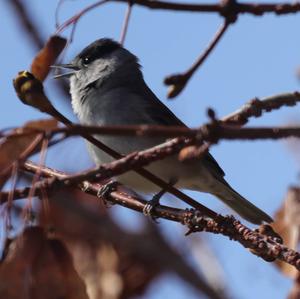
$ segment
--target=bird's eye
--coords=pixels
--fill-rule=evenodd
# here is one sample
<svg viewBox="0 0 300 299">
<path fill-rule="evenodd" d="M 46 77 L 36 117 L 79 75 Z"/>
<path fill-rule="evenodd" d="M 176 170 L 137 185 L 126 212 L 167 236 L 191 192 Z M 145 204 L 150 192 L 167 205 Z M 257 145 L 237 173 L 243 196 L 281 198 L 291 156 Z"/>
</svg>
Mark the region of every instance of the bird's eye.
<svg viewBox="0 0 300 299">
<path fill-rule="evenodd" d="M 91 63 L 91 58 L 89 57 L 84 57 L 83 60 L 83 64 L 85 65 L 89 65 L 87 64 Z"/>
</svg>

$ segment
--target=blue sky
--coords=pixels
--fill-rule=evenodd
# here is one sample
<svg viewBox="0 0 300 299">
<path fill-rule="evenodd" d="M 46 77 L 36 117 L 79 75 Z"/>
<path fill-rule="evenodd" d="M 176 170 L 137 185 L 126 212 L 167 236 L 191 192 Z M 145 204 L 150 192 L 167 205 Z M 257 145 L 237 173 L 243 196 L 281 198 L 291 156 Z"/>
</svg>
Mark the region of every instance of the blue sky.
<svg viewBox="0 0 300 299">
<path fill-rule="evenodd" d="M 214 14 L 201 14 L 152 11 L 138 7 L 134 7 L 125 46 L 139 57 L 147 83 L 160 99 L 179 117 L 189 126 L 198 126 L 207 120 L 206 113 L 207 106 L 214 108 L 220 117 L 235 110 L 250 99 L 299 89 L 299 81 L 296 76 L 297 69 L 300 65 L 300 39 L 297 34 L 300 23 L 300 14 L 277 17 L 271 14 L 260 17 L 241 15 L 238 20 L 225 34 L 222 40 L 215 50 L 192 79 L 179 97 L 172 101 L 166 99 L 167 88 L 163 84 L 163 78 L 167 75 L 186 70 L 206 45 L 223 20 Z M 249 142 L 222 142 L 211 150 L 226 173 L 226 179 L 244 196 L 272 215 L 280 205 L 288 186 L 298 183 L 299 165 L 284 142 L 263 141 Z M 235 297 L 244 299 L 257 298 L 284 298 L 291 287 L 291 282 L 280 274 L 271 264 L 263 261 L 252 255 L 239 245 L 220 236 L 211 236 L 206 234 L 223 267 L 228 282 Z M 5 26 L 0 26 L 0 33 L 2 37 L 0 63 L 2 69 L 0 73 L 2 109 L 0 111 L 0 128 L 21 125 L 27 120 L 42 118 L 42 114 L 20 103 L 15 96 L 11 82 L 13 78 L 19 70 L 28 69 L 35 52 L 30 40 L 17 23 L 7 2 L 3 0 L 0 3 L 0 18 Z M 100 37 L 119 38 L 126 6 L 122 4 L 107 4 L 83 16 L 77 26 L 73 42 L 67 51 L 65 61 L 72 58 L 79 51 L 89 43 Z M 198 297 L 188 286 L 180 282 L 175 276 L 166 275 L 148 290 L 147 298 L 155 299 L 170 296 L 177 299 Z M 67 156 L 53 160 L 59 151 L 66 150 L 63 146 L 49 154 L 48 162 L 61 169 L 76 170 L 84 168 L 91 163 L 86 153 L 83 142 L 78 141 L 75 147 L 69 147 Z M 28 4 L 45 37 L 55 32 L 54 14 L 57 1 L 24 0 L 23 3 Z M 280 110 L 251 121 L 249 125 L 283 125 L 290 121 L 298 119 L 299 106 Z M 66 102 L 60 100 L 61 95 L 55 91 L 51 78 L 46 81 L 46 90 L 58 109 L 74 119 Z M 93 1 L 81 1 L 66 1 L 60 12 L 60 20 L 62 21 Z M 182 241 L 181 236 L 184 232 L 180 226 L 162 222 L 160 227 L 177 247 Z M 190 193 L 197 199 L 218 211 L 225 213 L 230 213 L 219 201 L 205 194 Z M 139 218 L 132 212 L 126 212 L 120 208 L 113 212 L 121 214 L 123 219 L 132 219 L 133 226 Z"/>
</svg>

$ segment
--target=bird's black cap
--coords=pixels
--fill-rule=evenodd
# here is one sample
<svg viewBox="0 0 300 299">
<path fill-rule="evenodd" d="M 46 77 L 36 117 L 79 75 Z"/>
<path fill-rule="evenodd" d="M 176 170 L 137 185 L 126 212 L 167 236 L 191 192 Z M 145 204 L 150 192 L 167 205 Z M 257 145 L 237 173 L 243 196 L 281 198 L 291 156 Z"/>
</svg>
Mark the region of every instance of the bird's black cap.
<svg viewBox="0 0 300 299">
<path fill-rule="evenodd" d="M 105 56 L 122 47 L 121 46 L 118 42 L 108 38 L 103 38 L 95 41 L 81 51 L 77 57 L 83 60 L 83 62 L 89 63 L 97 59 Z"/>
<path fill-rule="evenodd" d="M 95 41 L 81 51 L 70 64 L 60 64 L 51 66 L 54 68 L 58 68 L 62 69 L 63 68 L 72 69 L 72 71 L 67 73 L 61 74 L 54 76 L 55 79 L 65 77 L 69 77 L 73 75 L 76 71 L 81 69 L 80 65 L 87 65 L 99 58 L 104 57 L 109 54 L 118 49 L 123 47 L 117 42 L 111 39 L 107 38 L 103 38 Z M 78 63 L 80 59 L 81 63 Z"/>
</svg>

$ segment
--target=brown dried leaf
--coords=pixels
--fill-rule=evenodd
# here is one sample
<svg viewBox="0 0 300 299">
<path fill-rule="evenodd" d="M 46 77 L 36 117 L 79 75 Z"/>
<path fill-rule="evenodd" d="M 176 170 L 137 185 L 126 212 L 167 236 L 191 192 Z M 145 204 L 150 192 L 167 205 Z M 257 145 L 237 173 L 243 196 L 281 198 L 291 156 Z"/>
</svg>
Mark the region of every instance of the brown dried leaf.
<svg viewBox="0 0 300 299">
<path fill-rule="evenodd" d="M 0 298 L 8 298 L 13 299 L 17 298 L 46 299 L 57 299 L 61 298 L 70 299 L 88 299 L 84 284 L 74 268 L 72 258 L 62 242 L 56 239 L 48 239 L 42 228 L 32 227 L 26 229 L 20 237 L 10 245 L 8 255 L 0 267 Z"/>
<path fill-rule="evenodd" d="M 57 58 L 65 47 L 67 41 L 66 39 L 59 36 L 51 36 L 45 45 L 36 56 L 33 61 L 31 67 L 31 71 L 35 77 L 41 81 L 44 81 L 50 71 L 50 66 L 55 62 Z"/>
<path fill-rule="evenodd" d="M 46 130 L 47 129 L 53 129 L 57 127 L 57 121 L 53 119 L 48 119 L 44 120 L 32 121 L 25 124 L 24 127 L 13 130 L 11 135 L 7 137 L 0 141 L 0 187 L 3 185 L 7 178 L 7 176 L 11 170 L 14 162 L 25 159 L 35 151 L 36 151 L 43 138 L 43 134 L 41 132 L 33 131 L 32 129 Z M 19 133 L 22 135 L 12 135 L 15 133 Z M 23 135 L 20 133 L 24 133 Z"/>
<path fill-rule="evenodd" d="M 276 232 L 280 234 L 284 241 L 284 244 L 290 248 L 297 250 L 300 238 L 300 188 L 295 187 L 291 187 L 288 191 L 283 203 L 281 207 L 277 212 L 275 216 L 275 220 L 272 226 Z M 289 277 L 296 278 L 298 271 L 293 267 L 286 263 L 276 260 L 276 264 L 283 273 Z"/>
</svg>

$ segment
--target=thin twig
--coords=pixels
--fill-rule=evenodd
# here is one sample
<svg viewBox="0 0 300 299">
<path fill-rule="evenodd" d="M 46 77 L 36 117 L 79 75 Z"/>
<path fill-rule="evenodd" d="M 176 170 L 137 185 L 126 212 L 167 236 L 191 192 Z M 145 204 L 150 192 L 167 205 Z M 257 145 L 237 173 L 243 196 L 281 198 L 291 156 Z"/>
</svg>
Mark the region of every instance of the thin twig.
<svg viewBox="0 0 300 299">
<path fill-rule="evenodd" d="M 246 124 L 250 117 L 259 117 L 265 112 L 269 112 L 274 110 L 279 109 L 284 106 L 291 107 L 296 105 L 300 100 L 300 93 L 296 91 L 292 93 L 286 93 L 278 94 L 260 99 L 259 98 L 255 98 L 251 100 L 234 112 L 222 118 L 222 123 L 230 125 L 236 125 L 240 126 Z"/>
<path fill-rule="evenodd" d="M 169 76 L 165 78 L 164 83 L 169 86 L 170 86 L 170 88 L 168 92 L 168 98 L 173 98 L 177 96 L 184 88 L 194 73 L 202 64 L 206 59 L 215 47 L 228 28 L 231 23 L 226 19 L 217 31 L 213 38 L 210 42 L 207 47 L 199 57 L 187 71 L 181 74 L 177 74 Z"/>
<path fill-rule="evenodd" d="M 55 27 L 58 28 L 59 26 L 59 13 L 62 6 L 65 1 L 66 0 L 59 0 L 56 7 L 55 12 Z"/>
<path fill-rule="evenodd" d="M 49 142 L 49 139 L 45 138 L 44 139 L 41 147 L 39 163 L 39 167 L 35 173 L 32 180 L 31 188 L 29 192 L 27 197 L 27 201 L 22 213 L 25 220 L 29 223 L 32 221 L 32 203 L 33 195 L 35 194 L 35 190 L 36 184 L 39 181 L 40 177 L 40 168 L 44 165 L 47 151 Z"/>
<path fill-rule="evenodd" d="M 34 43 L 32 43 L 37 50 L 41 49 L 44 45 L 45 39 L 43 38 L 41 33 L 39 29 L 40 27 L 36 24 L 34 22 L 34 18 L 32 18 L 28 10 L 28 5 L 26 5 L 20 0 L 10 0 L 12 1 L 7 1 L 8 4 L 9 2 L 14 9 L 14 10 L 17 16 L 17 18 L 16 18 L 21 26 L 20 27 L 26 32 L 33 42 Z"/>
<path fill-rule="evenodd" d="M 5 222 L 6 228 L 8 231 L 12 228 L 11 221 L 11 209 L 12 209 L 15 191 L 18 179 L 19 166 L 19 162 L 17 161 L 16 160 L 13 164 L 12 168 L 11 179 L 11 188 L 7 194 L 7 205 L 5 211 Z"/>
<path fill-rule="evenodd" d="M 102 1 L 98 1 L 86 7 L 76 14 L 67 20 L 56 28 L 55 36 L 56 35 L 57 35 L 70 25 L 73 24 L 73 25 L 77 23 L 82 16 L 93 9 L 110 1 L 111 0 L 100 0 Z"/>
<path fill-rule="evenodd" d="M 130 2 L 128 2 L 128 4 L 125 15 L 124 22 L 123 24 L 121 33 L 120 38 L 120 44 L 123 45 L 124 45 L 125 40 L 128 30 L 129 22 L 132 10 L 132 3 Z"/>
</svg>

